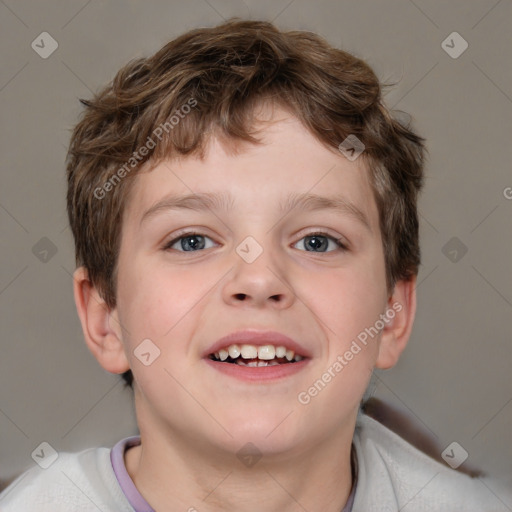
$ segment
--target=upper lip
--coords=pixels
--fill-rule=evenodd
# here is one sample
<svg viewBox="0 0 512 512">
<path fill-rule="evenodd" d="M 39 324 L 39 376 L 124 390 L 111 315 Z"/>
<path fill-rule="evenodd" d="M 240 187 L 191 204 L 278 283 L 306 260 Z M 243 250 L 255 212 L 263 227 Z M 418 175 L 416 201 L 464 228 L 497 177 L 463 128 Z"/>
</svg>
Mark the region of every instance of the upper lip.
<svg viewBox="0 0 512 512">
<path fill-rule="evenodd" d="M 258 346 L 266 345 L 283 346 L 294 351 L 298 355 L 305 357 L 311 357 L 310 353 L 299 343 L 286 335 L 273 331 L 248 330 L 234 332 L 219 339 L 203 352 L 203 357 L 207 357 L 223 348 L 227 347 L 234 344 L 248 344 Z"/>
</svg>

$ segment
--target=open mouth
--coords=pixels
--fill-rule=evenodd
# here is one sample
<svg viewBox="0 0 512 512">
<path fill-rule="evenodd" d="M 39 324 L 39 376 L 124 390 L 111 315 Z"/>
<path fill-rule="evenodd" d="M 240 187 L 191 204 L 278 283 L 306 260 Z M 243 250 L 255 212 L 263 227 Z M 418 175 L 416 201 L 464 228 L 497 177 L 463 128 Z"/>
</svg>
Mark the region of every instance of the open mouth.
<svg viewBox="0 0 512 512">
<path fill-rule="evenodd" d="M 221 349 L 209 355 L 209 358 L 214 361 L 234 364 L 242 366 L 255 367 L 276 366 L 284 364 L 292 364 L 304 359 L 303 355 L 297 354 L 293 350 L 281 345 L 277 346 L 271 344 L 258 346 L 247 344 L 232 344 Z"/>
</svg>

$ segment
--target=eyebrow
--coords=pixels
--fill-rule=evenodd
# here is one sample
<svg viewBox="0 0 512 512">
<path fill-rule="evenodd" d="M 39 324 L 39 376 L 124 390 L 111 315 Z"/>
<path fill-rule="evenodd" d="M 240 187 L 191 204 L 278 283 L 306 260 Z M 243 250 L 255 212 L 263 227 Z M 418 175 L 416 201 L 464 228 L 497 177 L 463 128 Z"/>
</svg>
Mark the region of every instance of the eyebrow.
<svg viewBox="0 0 512 512">
<path fill-rule="evenodd" d="M 304 210 L 314 211 L 321 210 L 330 210 L 350 216 L 362 224 L 371 232 L 372 228 L 368 219 L 361 209 L 347 199 L 340 196 L 323 196 L 307 193 L 301 194 L 290 194 L 287 198 L 280 206 L 282 212 L 288 212 L 296 208 Z"/>
<path fill-rule="evenodd" d="M 141 217 L 140 224 L 152 217 L 163 211 L 186 209 L 197 211 L 218 210 L 231 211 L 233 207 L 233 197 L 227 193 L 219 192 L 221 193 L 196 193 L 179 196 L 171 195 L 165 197 L 150 207 Z"/>
<path fill-rule="evenodd" d="M 234 197 L 225 191 L 215 193 L 194 193 L 181 196 L 171 195 L 165 197 L 146 210 L 141 217 L 140 224 L 161 212 L 172 210 L 179 210 L 188 209 L 194 211 L 223 211 L 228 212 L 232 211 L 234 203 Z M 308 193 L 290 194 L 279 206 L 279 210 L 282 215 L 288 214 L 291 210 L 298 209 L 313 211 L 324 210 L 330 210 L 342 213 L 351 217 L 363 224 L 371 232 L 371 226 L 365 214 L 355 204 L 340 196 L 324 196 Z"/>
</svg>

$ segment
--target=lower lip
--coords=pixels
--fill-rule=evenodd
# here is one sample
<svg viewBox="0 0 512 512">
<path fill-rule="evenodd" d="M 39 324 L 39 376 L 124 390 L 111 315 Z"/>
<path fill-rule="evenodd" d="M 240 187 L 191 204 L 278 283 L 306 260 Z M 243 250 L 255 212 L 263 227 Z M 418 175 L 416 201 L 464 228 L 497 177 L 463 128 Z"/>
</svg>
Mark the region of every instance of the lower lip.
<svg viewBox="0 0 512 512">
<path fill-rule="evenodd" d="M 309 359 L 305 359 L 292 363 L 286 363 L 278 365 L 258 367 L 254 367 L 244 366 L 232 363 L 219 362 L 209 359 L 205 359 L 206 363 L 216 370 L 227 375 L 237 378 L 244 381 L 260 382 L 265 381 L 272 381 L 282 379 L 300 372 L 308 363 Z"/>
</svg>

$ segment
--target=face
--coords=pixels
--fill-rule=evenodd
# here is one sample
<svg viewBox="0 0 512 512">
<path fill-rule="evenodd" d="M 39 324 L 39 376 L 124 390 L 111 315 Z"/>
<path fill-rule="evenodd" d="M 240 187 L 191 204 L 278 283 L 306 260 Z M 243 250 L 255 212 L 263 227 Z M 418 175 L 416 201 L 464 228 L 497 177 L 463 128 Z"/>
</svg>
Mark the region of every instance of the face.
<svg viewBox="0 0 512 512">
<path fill-rule="evenodd" d="M 125 213 L 118 266 L 117 319 L 123 327 L 122 339 L 136 382 L 135 397 L 140 431 L 166 437 L 173 435 L 210 447 L 236 451 L 249 440 L 263 452 L 280 452 L 313 446 L 335 434 L 355 415 L 377 357 L 380 333 L 355 347 L 353 343 L 364 330 L 375 325 L 388 306 L 383 252 L 376 205 L 361 158 L 352 162 L 322 145 L 294 118 L 277 109 L 271 123 L 264 125 L 261 145 L 244 145 L 237 154 L 227 150 L 213 138 L 204 159 L 168 160 L 137 176 Z M 291 363 L 279 347 L 295 351 Z M 145 364 L 135 355 L 142 351 Z M 237 358 L 236 344 L 243 354 Z M 253 366 L 259 361 L 268 366 Z"/>
</svg>

